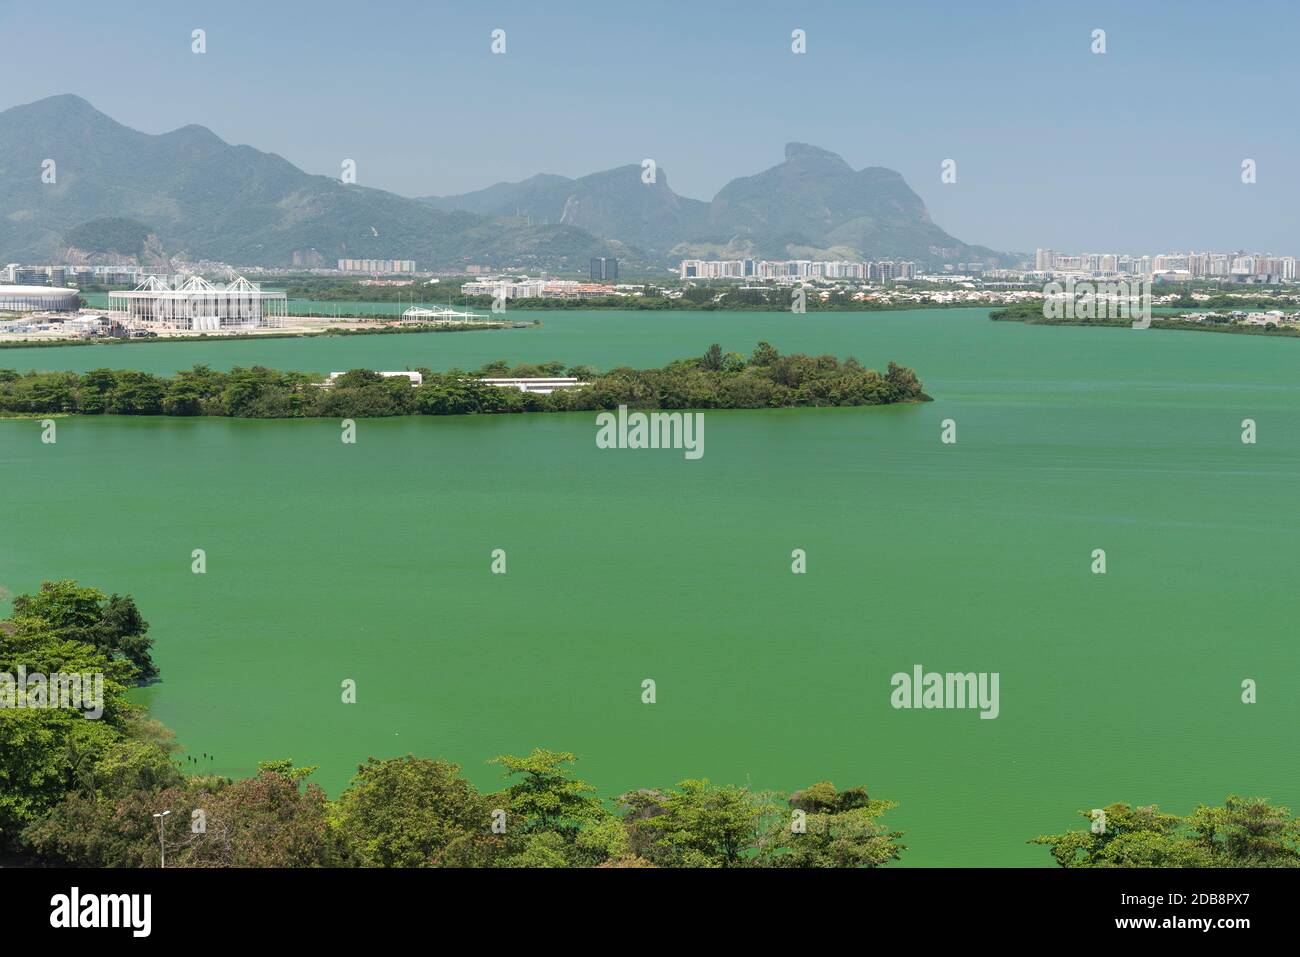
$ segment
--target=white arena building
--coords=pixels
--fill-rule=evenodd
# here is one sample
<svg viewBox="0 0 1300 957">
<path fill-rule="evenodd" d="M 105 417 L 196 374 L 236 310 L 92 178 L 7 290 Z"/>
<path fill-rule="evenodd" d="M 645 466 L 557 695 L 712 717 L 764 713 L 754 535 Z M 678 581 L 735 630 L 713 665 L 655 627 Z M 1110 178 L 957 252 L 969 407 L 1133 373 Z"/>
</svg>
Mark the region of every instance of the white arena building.
<svg viewBox="0 0 1300 957">
<path fill-rule="evenodd" d="M 29 285 L 0 285 L 0 313 L 13 312 L 76 311 L 78 307 L 78 289 Z"/>
<path fill-rule="evenodd" d="M 287 314 L 287 298 L 284 292 L 263 292 L 258 285 L 240 277 L 225 286 L 215 285 L 193 275 L 174 288 L 155 276 L 150 276 L 132 291 L 109 291 L 110 307 L 130 321 L 157 325 L 165 328 L 195 332 L 246 331 L 265 328 L 282 328 Z"/>
</svg>

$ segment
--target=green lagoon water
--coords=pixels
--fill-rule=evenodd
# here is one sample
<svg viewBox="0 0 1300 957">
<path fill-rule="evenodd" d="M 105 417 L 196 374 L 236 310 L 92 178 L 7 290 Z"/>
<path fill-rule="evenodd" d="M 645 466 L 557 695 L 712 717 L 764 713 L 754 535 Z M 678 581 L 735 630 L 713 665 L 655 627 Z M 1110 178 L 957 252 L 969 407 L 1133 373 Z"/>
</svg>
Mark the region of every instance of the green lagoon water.
<svg viewBox="0 0 1300 957">
<path fill-rule="evenodd" d="M 887 819 L 905 832 L 908 865 L 1048 865 L 1048 854 L 1025 840 L 1082 823 L 1073 812 L 1118 800 L 1159 804 L 1180 814 L 1236 791 L 1300 806 L 1300 664 L 1296 651 L 1300 522 L 1293 501 L 1300 474 L 1300 341 L 1200 333 L 1036 327 L 988 322 L 982 309 L 848 315 L 543 313 L 543 327 L 492 332 L 0 351 L 0 367 L 85 369 L 103 365 L 167 372 L 199 362 L 316 370 L 472 367 L 492 359 L 646 366 L 701 352 L 712 342 L 746 353 L 762 338 L 782 349 L 853 356 L 878 368 L 891 359 L 916 367 L 935 403 L 873 409 L 707 412 L 703 459 L 671 451 L 597 450 L 590 414 L 362 420 L 355 447 L 340 443 L 338 422 L 91 418 L 60 419 L 57 445 L 41 445 L 36 421 L 0 421 L 4 485 L 0 585 L 19 592 L 59 576 L 134 594 L 151 625 L 164 681 L 138 694 L 194 755 L 212 753 L 215 772 L 248 775 L 260 759 L 292 757 L 335 794 L 364 757 L 410 753 L 454 759 L 484 789 L 500 782 L 489 757 L 544 746 L 578 753 L 580 773 L 607 794 L 694 777 L 786 790 L 828 778 L 902 803 Z M 920 663 L 926 670 L 1000 672 L 1000 716 L 890 708 L 890 676 Z M 489 574 L 492 549 L 507 549 L 509 574 Z M 807 550 L 808 574 L 790 574 L 791 549 Z M 939 443 L 942 419 L 957 420 L 958 444 Z M 190 574 L 192 549 L 207 550 L 208 574 Z M 1092 549 L 1107 550 L 1108 574 L 1090 574 Z M 358 704 L 339 703 L 344 678 L 358 681 Z M 1258 704 L 1240 703 L 1242 679 L 1258 681 Z M 1242 418 L 1257 420 L 1258 444 L 1240 442 Z M 642 679 L 657 681 L 657 704 L 641 704 Z"/>
</svg>

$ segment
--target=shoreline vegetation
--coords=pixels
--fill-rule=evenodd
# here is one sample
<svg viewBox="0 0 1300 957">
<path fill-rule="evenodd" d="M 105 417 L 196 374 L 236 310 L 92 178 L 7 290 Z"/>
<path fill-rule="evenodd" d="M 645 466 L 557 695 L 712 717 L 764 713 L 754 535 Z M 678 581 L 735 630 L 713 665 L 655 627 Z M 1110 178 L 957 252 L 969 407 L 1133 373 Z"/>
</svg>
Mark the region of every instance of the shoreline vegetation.
<svg viewBox="0 0 1300 957">
<path fill-rule="evenodd" d="M 510 365 L 501 359 L 472 371 L 415 369 L 424 379 L 417 387 L 405 376 L 386 377 L 368 369 L 353 369 L 322 388 L 323 374 L 277 371 L 258 366 L 219 373 L 202 364 L 168 377 L 127 370 L 96 369 L 83 373 L 0 370 L 0 417 L 27 417 L 41 414 L 208 416 L 247 418 L 363 418 L 408 415 L 446 415 L 539 412 L 607 411 L 619 408 L 676 410 L 862 406 L 931 401 L 914 370 L 890 362 L 884 374 L 864 367 L 851 357 L 842 361 L 833 356 L 783 355 L 764 341 L 747 358 L 714 344 L 700 357 L 677 360 L 660 369 L 615 368 L 602 373 L 585 364 L 566 368 L 562 362 Z M 589 384 L 542 394 L 478 382 L 487 377 L 538 378 L 566 375 Z"/>
<path fill-rule="evenodd" d="M 164 847 L 171 867 L 356 867 L 605 868 L 662 867 L 872 868 L 900 860 L 907 846 L 881 819 L 898 803 L 871 797 L 865 787 L 840 788 L 825 780 L 788 794 L 689 778 L 669 787 L 638 787 L 608 801 L 574 773 L 575 754 L 535 748 L 527 755 L 500 755 L 490 762 L 503 770 L 500 790 L 482 793 L 451 761 L 407 755 L 367 759 L 335 800 L 308 779 L 317 769 L 283 759 L 260 761 L 256 775 L 238 780 L 213 773 L 214 755 L 186 753 L 172 732 L 126 696 L 131 688 L 158 679 L 148 627 L 133 599 L 62 580 L 43 582 L 36 593 L 15 595 L 10 619 L 0 620 L 0 852 L 25 865 L 152 868 Z M 1079 813 L 1087 823 L 1078 830 L 1033 838 L 1061 867 L 1300 867 L 1300 819 L 1265 799 L 1230 796 L 1221 808 L 1202 804 L 1185 817 L 1121 803 Z M 59 678 L 101 675 L 95 720 L 52 696 Z"/>
<path fill-rule="evenodd" d="M 793 300 L 791 287 L 780 287 L 770 290 L 725 291 L 709 287 L 694 287 L 709 295 L 691 297 L 692 289 L 688 289 L 680 297 L 608 296 L 577 298 L 522 298 L 509 300 L 505 315 L 513 311 L 560 311 L 569 310 L 610 311 L 739 312 L 790 312 Z M 806 312 L 868 312 L 950 308 L 972 308 L 970 302 L 898 302 L 855 299 L 848 295 L 832 293 L 825 301 L 818 295 L 807 295 L 804 306 Z M 492 296 L 451 296 L 450 306 L 468 308 L 492 308 Z M 380 302 L 391 301 L 376 297 L 372 299 L 359 298 L 317 299 L 321 302 Z"/>
<path fill-rule="evenodd" d="M 623 289 L 636 289 L 636 295 L 626 292 L 576 297 L 546 296 L 510 299 L 507 310 L 574 310 L 790 312 L 797 288 L 803 290 L 806 311 L 866 312 L 916 308 L 970 307 L 971 303 L 925 302 L 897 299 L 886 293 L 917 294 L 952 291 L 948 284 L 911 281 L 873 291 L 882 298 L 861 298 L 863 290 L 850 288 L 798 287 L 784 284 L 744 285 L 742 280 L 672 282 L 660 278 L 635 281 Z M 288 298 L 291 313 L 296 302 L 331 303 L 390 303 L 409 306 L 425 296 L 445 307 L 490 309 L 495 298 L 488 294 L 465 294 L 460 287 L 466 281 L 483 279 L 476 276 L 449 277 L 435 285 L 364 285 L 354 280 L 338 278 L 297 279 L 281 283 L 266 280 L 265 287 L 281 289 Z"/>
<path fill-rule="evenodd" d="M 1247 335 L 1282 337 L 1300 337 L 1300 329 L 1293 326 L 1269 324 L 1265 325 L 1249 325 L 1227 321 L 1218 322 L 1185 320 L 1175 313 L 1165 316 L 1153 316 L 1149 329 L 1211 332 Z M 1043 315 L 1043 306 L 1041 302 L 1026 302 L 991 311 L 988 318 L 993 321 L 1018 322 L 1028 325 L 1132 328 L 1132 318 L 1090 318 L 1072 317 L 1050 318 Z"/>
<path fill-rule="evenodd" d="M 809 280 L 798 286 L 778 283 L 755 285 L 744 279 L 684 280 L 649 277 L 629 280 L 622 293 L 578 298 L 546 297 L 509 300 L 509 308 L 538 311 L 573 310 L 776 312 L 791 310 L 796 289 L 802 288 L 806 312 L 866 312 L 961 308 L 998 308 L 1021 303 L 1027 295 L 1042 303 L 1044 283 L 1025 280 L 986 285 L 980 278 L 963 281 L 890 280 L 872 286 L 849 280 Z M 466 295 L 459 290 L 462 283 L 482 276 L 447 277 L 435 285 L 370 285 L 340 277 L 301 277 L 266 283 L 287 292 L 292 313 L 296 300 L 322 304 L 409 304 L 436 289 L 439 304 L 469 308 L 489 308 L 493 300 L 489 295 Z M 1235 287 L 1205 282 L 1156 284 L 1156 304 L 1177 309 L 1266 309 L 1300 306 L 1300 294 L 1287 291 L 1296 287 Z"/>
<path fill-rule="evenodd" d="M 112 338 L 0 339 L 0 350 L 12 349 L 153 344 L 168 342 L 202 342 L 342 336 L 482 331 L 542 326 L 540 318 L 512 319 L 510 312 L 566 311 L 711 312 L 766 314 L 789 313 L 791 308 L 790 296 L 782 295 L 771 302 L 697 302 L 684 299 L 653 299 L 603 297 L 595 299 L 514 299 L 501 317 L 470 322 L 408 325 L 399 327 L 379 324 L 398 320 L 398 312 L 360 312 L 351 316 L 328 316 L 314 310 L 295 312 L 292 305 L 286 319 L 307 319 L 377 323 L 372 326 L 332 327 L 275 332 L 175 335 L 152 338 Z M 805 312 L 865 313 L 985 307 L 967 302 L 866 302 L 855 300 L 824 302 L 815 295 L 807 299 Z M 456 296 L 449 305 L 473 308 L 492 308 L 492 298 L 479 296 Z M 377 297 L 371 300 L 348 298 L 321 301 L 391 301 Z"/>
</svg>

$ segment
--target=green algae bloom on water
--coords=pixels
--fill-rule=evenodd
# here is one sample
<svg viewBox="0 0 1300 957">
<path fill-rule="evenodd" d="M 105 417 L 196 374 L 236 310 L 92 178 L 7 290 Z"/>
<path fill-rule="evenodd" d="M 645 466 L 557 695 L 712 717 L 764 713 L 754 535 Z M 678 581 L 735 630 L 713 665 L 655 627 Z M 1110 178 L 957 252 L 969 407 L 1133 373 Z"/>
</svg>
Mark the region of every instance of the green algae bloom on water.
<svg viewBox="0 0 1300 957">
<path fill-rule="evenodd" d="M 1155 801 L 1177 814 L 1234 791 L 1300 804 L 1300 772 L 1293 758 L 1300 703 L 1267 679 L 1294 664 L 1293 568 L 1300 517 L 1257 483 L 1300 476 L 1300 384 L 1292 340 L 991 323 L 982 310 L 863 315 L 548 315 L 543 329 L 484 335 L 130 346 L 131 366 L 166 375 L 199 362 L 278 368 L 474 369 L 497 358 L 655 367 L 718 342 L 745 355 L 764 339 L 782 351 L 852 356 L 877 369 L 891 358 L 917 370 L 934 402 L 870 407 L 707 411 L 707 455 L 599 450 L 594 413 L 364 419 L 356 448 L 340 444 L 338 421 L 86 416 L 59 419 L 57 444 L 42 445 L 38 421 L 0 420 L 6 498 L 0 583 L 16 594 L 69 575 L 133 595 L 148 615 L 163 681 L 133 693 L 218 773 L 248 775 L 271 753 L 320 767 L 314 778 L 336 795 L 366 756 L 441 755 L 456 760 L 484 791 L 501 786 L 489 757 L 545 746 L 579 753 L 584 777 L 606 793 L 697 776 L 789 791 L 816 780 L 863 781 L 899 804 L 889 822 L 907 834 L 903 865 L 1052 865 L 1027 838 L 1060 830 L 1087 801 Z M 999 717 L 982 721 L 969 709 L 894 709 L 890 678 L 919 664 L 938 673 L 999 673 Z M 0 365 L 64 369 L 95 349 L 42 349 Z M 337 705 L 342 679 L 357 681 L 357 706 Z M 1244 678 L 1259 680 L 1259 705 L 1241 704 Z M 509 554 L 508 575 L 491 574 L 493 549 Z M 807 554 L 806 574 L 790 574 L 793 549 Z M 1256 444 L 1241 443 L 1241 421 L 1257 422 Z M 957 443 L 941 443 L 942 420 L 957 422 Z M 207 574 L 190 572 L 194 548 L 206 552 Z M 656 681 L 656 704 L 640 703 L 644 679 Z M 1106 575 L 1091 572 L 1095 549 L 1106 549 Z"/>
</svg>

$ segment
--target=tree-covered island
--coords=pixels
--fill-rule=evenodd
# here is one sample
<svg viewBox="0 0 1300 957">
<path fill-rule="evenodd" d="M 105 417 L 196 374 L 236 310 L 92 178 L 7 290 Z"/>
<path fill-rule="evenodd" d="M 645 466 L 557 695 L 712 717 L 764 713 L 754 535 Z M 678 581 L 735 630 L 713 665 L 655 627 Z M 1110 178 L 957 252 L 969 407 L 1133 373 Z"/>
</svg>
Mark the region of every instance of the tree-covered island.
<svg viewBox="0 0 1300 957">
<path fill-rule="evenodd" d="M 0 370 L 0 415 L 95 414 L 126 415 L 217 416 L 249 418 L 369 417 L 609 410 L 623 405 L 637 409 L 745 409 L 879 405 L 929 401 L 914 370 L 889 362 L 885 374 L 862 366 L 857 360 L 797 353 L 784 356 L 764 341 L 747 358 L 712 345 L 701 357 L 678 360 L 658 369 L 615 368 L 602 373 L 588 366 L 567 367 L 559 362 L 510 366 L 501 360 L 472 371 L 419 369 L 423 380 L 416 386 L 406 376 L 386 377 L 365 368 L 348 371 L 325 386 L 322 374 L 278 371 L 257 366 L 220 372 L 201 365 L 168 377 L 136 371 L 97 369 L 83 373 Z M 485 383 L 485 378 L 530 378 L 572 376 L 587 384 L 543 394 Z"/>
</svg>

